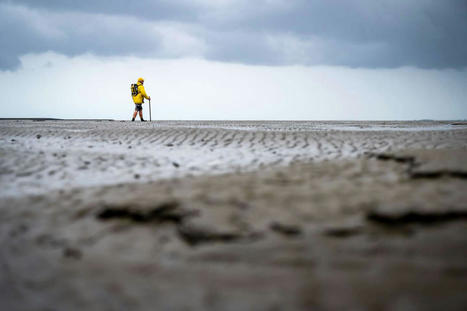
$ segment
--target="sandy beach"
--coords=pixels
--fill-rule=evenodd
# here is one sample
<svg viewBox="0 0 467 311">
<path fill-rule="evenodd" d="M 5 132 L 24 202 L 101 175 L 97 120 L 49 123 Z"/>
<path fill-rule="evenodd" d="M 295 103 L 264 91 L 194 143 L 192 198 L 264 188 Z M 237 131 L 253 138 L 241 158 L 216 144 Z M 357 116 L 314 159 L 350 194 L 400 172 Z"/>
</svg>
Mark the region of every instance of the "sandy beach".
<svg viewBox="0 0 467 311">
<path fill-rule="evenodd" d="M 467 123 L 454 121 L 383 122 L 379 121 L 160 121 L 149 123 L 121 121 L 0 120 L 0 305 L 6 310 L 466 310 L 467 300 Z"/>
</svg>

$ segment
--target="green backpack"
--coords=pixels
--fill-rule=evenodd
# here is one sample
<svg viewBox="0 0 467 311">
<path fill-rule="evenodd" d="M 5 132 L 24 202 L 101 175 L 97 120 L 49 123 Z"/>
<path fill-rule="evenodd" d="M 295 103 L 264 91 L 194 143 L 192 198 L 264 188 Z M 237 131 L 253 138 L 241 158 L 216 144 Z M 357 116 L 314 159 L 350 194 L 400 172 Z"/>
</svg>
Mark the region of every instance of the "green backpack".
<svg viewBox="0 0 467 311">
<path fill-rule="evenodd" d="M 133 97 L 138 95 L 139 91 L 138 93 L 138 85 L 136 84 L 131 84 L 131 94 Z"/>
</svg>

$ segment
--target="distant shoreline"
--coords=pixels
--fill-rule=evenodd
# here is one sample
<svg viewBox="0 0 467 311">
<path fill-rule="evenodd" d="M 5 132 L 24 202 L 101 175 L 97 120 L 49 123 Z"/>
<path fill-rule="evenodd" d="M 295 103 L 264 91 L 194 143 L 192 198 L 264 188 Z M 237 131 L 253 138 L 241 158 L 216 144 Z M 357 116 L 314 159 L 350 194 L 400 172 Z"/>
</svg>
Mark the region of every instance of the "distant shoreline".
<svg viewBox="0 0 467 311">
<path fill-rule="evenodd" d="M 38 121 L 116 121 L 113 119 L 70 119 L 50 118 L 0 118 L 0 120 L 16 120 L 21 121 L 25 120 Z"/>
<path fill-rule="evenodd" d="M 449 122 L 467 124 L 467 119 L 425 119 L 403 120 L 275 120 L 277 119 L 271 120 L 246 120 L 226 119 L 212 120 L 204 119 L 200 120 L 190 119 L 175 119 L 173 120 L 153 120 L 156 121 L 172 122 L 175 121 L 180 122 L 185 121 L 218 122 L 223 122 L 227 121 L 232 122 L 257 122 L 261 121 L 270 122 L 379 122 L 443 122 Z M 37 118 L 31 117 L 29 118 L 0 118 L 0 121 L 7 120 L 16 120 L 21 121 L 25 120 L 40 121 L 130 121 L 125 119 L 80 119 L 48 118 Z"/>
</svg>

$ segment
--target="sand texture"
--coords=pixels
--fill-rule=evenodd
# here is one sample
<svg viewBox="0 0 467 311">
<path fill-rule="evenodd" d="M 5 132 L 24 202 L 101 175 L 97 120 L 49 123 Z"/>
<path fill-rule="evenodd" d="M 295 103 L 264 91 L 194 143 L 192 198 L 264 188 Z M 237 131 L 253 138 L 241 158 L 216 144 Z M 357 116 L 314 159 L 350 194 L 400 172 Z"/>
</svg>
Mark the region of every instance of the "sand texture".
<svg viewBox="0 0 467 311">
<path fill-rule="evenodd" d="M 168 121 L 153 123 L 109 121 L 0 121 L 0 306 L 8 310 L 467 310 L 467 125 L 462 122 L 300 122 Z"/>
</svg>

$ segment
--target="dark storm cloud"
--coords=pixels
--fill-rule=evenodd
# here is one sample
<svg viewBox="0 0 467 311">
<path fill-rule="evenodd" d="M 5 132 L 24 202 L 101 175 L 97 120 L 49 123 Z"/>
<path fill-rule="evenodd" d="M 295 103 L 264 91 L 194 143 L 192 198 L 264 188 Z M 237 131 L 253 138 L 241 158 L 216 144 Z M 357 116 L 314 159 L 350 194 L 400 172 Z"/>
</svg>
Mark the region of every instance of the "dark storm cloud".
<svg viewBox="0 0 467 311">
<path fill-rule="evenodd" d="M 107 14 L 130 15 L 150 19 L 163 19 L 170 18 L 180 20 L 193 20 L 196 16 L 196 6 L 190 4 L 192 1 L 148 0 L 140 0 L 136 1 L 122 0 L 5 0 L 0 2 L 19 5 L 25 5 L 30 7 L 63 12 L 69 11 L 102 14 Z"/>
<path fill-rule="evenodd" d="M 251 64 L 288 65 L 292 64 L 313 65 L 318 64 L 369 67 L 383 67 L 414 66 L 426 68 L 459 68 L 467 66 L 467 0 L 422 0 L 418 1 L 398 0 L 356 0 L 340 1 L 336 0 L 318 1 L 260 0 L 256 1 L 236 0 L 213 1 L 203 0 L 165 0 L 155 1 L 143 0 L 132 2 L 125 0 L 77 1 L 56 0 L 42 1 L 24 0 L 10 1 L 0 0 L 0 36 L 2 44 L 0 55 L 0 68 L 11 69 L 18 65 L 20 56 L 29 53 L 38 53 L 51 50 L 68 55 L 91 53 L 98 55 L 131 55 L 149 57 L 173 57 L 198 56 L 216 60 Z"/>
</svg>

